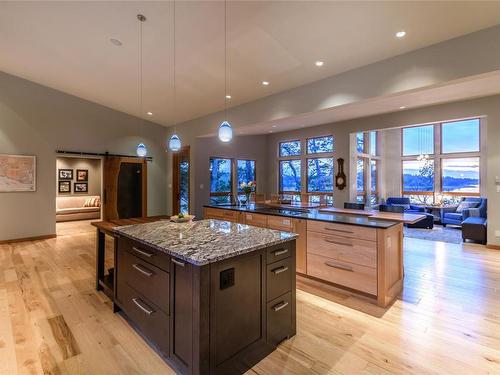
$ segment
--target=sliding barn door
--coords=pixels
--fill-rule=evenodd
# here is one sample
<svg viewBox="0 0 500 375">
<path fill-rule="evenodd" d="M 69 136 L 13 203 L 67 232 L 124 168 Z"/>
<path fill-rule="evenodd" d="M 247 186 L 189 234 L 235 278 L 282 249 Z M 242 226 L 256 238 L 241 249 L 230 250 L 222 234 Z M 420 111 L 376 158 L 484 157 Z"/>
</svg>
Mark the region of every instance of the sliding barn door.
<svg viewBox="0 0 500 375">
<path fill-rule="evenodd" d="M 104 193 L 103 206 L 104 220 L 122 219 L 147 216 L 147 167 L 146 160 L 137 158 L 127 157 L 106 157 L 104 163 Z"/>
</svg>

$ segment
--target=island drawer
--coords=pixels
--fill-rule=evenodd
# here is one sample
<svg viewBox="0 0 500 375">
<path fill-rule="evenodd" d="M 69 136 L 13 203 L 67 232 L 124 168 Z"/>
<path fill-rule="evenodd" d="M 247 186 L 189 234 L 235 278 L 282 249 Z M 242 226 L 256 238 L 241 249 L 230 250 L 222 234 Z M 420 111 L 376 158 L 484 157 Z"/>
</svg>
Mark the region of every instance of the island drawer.
<svg viewBox="0 0 500 375">
<path fill-rule="evenodd" d="M 140 243 L 132 240 L 123 236 L 119 238 L 118 245 L 120 249 L 126 250 L 145 261 L 158 267 L 163 270 L 168 271 L 170 267 L 170 256 L 146 245 Z"/>
<path fill-rule="evenodd" d="M 307 237 L 307 251 L 309 253 L 347 262 L 369 267 L 377 267 L 377 243 L 373 241 L 369 241 L 351 237 L 343 237 L 333 234 L 327 234 L 309 231 Z"/>
<path fill-rule="evenodd" d="M 291 291 L 292 285 L 292 277 L 291 273 L 294 272 L 291 265 L 291 258 L 289 258 L 267 265 L 267 301 L 272 300 L 286 293 Z"/>
<path fill-rule="evenodd" d="M 244 222 L 245 224 L 259 227 L 263 227 L 266 228 L 268 224 L 268 218 L 266 215 L 251 213 L 243 213 Z"/>
<path fill-rule="evenodd" d="M 340 285 L 374 295 L 377 295 L 377 272 L 376 268 L 368 267 L 341 261 L 326 257 L 309 253 L 307 257 L 308 275 Z"/>
<path fill-rule="evenodd" d="M 126 251 L 119 250 L 117 254 L 117 260 L 118 268 L 117 277 L 120 283 L 126 283 L 143 295 L 149 300 L 154 302 L 162 311 L 169 315 L 170 278 L 170 274 L 151 264 L 144 261 L 140 258 Z"/>
<path fill-rule="evenodd" d="M 268 228 L 277 230 L 288 231 L 292 231 L 293 229 L 293 219 L 291 218 L 276 216 L 270 216 L 272 215 L 268 216 Z"/>
<path fill-rule="evenodd" d="M 319 221 L 309 220 L 307 226 L 308 231 L 311 231 L 328 234 L 334 234 L 340 236 L 346 237 L 350 237 L 372 241 L 376 241 L 377 237 L 377 233 L 375 228 L 371 228 L 367 227 L 352 225 L 340 224 L 329 222 L 325 222 Z"/>
<path fill-rule="evenodd" d="M 205 208 L 205 219 L 216 219 L 234 222 L 238 222 L 239 212 L 237 211 L 229 210 L 212 208 Z"/>
<path fill-rule="evenodd" d="M 117 299 L 121 308 L 129 318 L 149 341 L 153 343 L 164 356 L 169 356 L 169 317 L 164 313 L 153 303 L 125 283 L 119 285 L 117 292 Z"/>
<path fill-rule="evenodd" d="M 291 245 L 290 241 L 285 243 L 272 246 L 267 249 L 267 264 L 269 264 L 286 258 L 290 257 L 291 253 Z"/>
<path fill-rule="evenodd" d="M 267 303 L 267 343 L 273 345 L 277 345 L 282 341 L 290 336 L 291 332 L 293 332 L 292 321 L 292 299 L 291 292 L 289 292 Z"/>
</svg>

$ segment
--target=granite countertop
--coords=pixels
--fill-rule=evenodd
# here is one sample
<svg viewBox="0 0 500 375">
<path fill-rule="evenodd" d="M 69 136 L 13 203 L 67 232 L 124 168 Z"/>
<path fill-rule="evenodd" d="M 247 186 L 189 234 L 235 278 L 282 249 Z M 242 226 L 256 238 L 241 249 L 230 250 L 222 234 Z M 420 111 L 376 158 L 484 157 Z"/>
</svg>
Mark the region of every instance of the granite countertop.
<svg viewBox="0 0 500 375">
<path fill-rule="evenodd" d="M 253 213 L 259 213 L 267 215 L 272 215 L 319 221 L 368 227 L 386 229 L 398 224 L 400 224 L 396 221 L 376 219 L 365 216 L 358 216 L 350 214 L 329 213 L 321 212 L 317 209 L 301 209 L 286 207 L 281 208 L 268 206 L 261 204 L 251 204 L 247 206 L 229 205 L 205 205 L 204 207 L 232 210 Z"/>
<path fill-rule="evenodd" d="M 195 265 L 200 266 L 215 262 L 295 239 L 297 234 L 217 220 L 202 220 L 189 223 L 175 223 L 165 220 L 150 223 L 122 226 L 113 228 L 115 232 L 150 246 L 158 250 Z"/>
</svg>

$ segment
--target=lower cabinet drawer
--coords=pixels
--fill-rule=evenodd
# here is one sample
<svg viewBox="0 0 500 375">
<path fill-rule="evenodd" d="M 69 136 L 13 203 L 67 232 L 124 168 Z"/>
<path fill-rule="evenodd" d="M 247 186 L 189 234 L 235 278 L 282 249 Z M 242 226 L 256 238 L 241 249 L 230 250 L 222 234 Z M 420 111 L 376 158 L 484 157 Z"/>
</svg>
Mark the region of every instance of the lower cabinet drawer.
<svg viewBox="0 0 500 375">
<path fill-rule="evenodd" d="M 308 254 L 307 259 L 308 275 L 337 284 L 373 295 L 377 295 L 377 273 L 376 268 L 363 266 L 355 264 L 339 261 L 339 260 L 313 254 Z"/>
<path fill-rule="evenodd" d="M 291 258 L 287 258 L 287 259 L 273 263 L 267 266 L 267 301 L 272 300 L 286 293 L 291 291 L 292 283 L 292 272 L 296 272 L 291 267 Z"/>
<path fill-rule="evenodd" d="M 267 264 L 273 263 L 280 260 L 290 257 L 292 251 L 290 242 L 286 243 L 272 246 L 267 249 L 267 253 L 266 258 Z"/>
<path fill-rule="evenodd" d="M 236 222 L 238 221 L 239 212 L 237 211 L 230 210 L 224 209 L 206 208 L 205 211 L 205 219 L 215 219 Z"/>
<path fill-rule="evenodd" d="M 276 346 L 290 335 L 292 331 L 292 310 L 291 291 L 267 303 L 267 343 Z"/>
<path fill-rule="evenodd" d="M 244 222 L 245 224 L 259 227 L 263 227 L 266 228 L 267 226 L 268 219 L 266 215 L 250 213 L 243 213 Z"/>
<path fill-rule="evenodd" d="M 126 283 L 143 295 L 149 300 L 152 301 L 169 316 L 170 274 L 153 265 L 148 263 L 126 251 L 118 250 L 117 257 L 118 270 L 117 277 L 120 282 Z"/>
<path fill-rule="evenodd" d="M 277 216 L 273 216 L 269 215 L 268 218 L 268 228 L 277 230 L 286 231 L 290 231 L 290 233 L 293 229 L 293 220 L 294 219 L 285 217 Z"/>
<path fill-rule="evenodd" d="M 166 271 L 168 271 L 170 267 L 170 259 L 169 255 L 145 245 L 139 243 L 123 236 L 121 236 L 118 241 L 118 245 L 119 249 L 128 251 L 132 254 L 142 259 L 147 262 L 156 266 Z"/>
<path fill-rule="evenodd" d="M 326 234 L 309 231 L 307 234 L 307 251 L 312 254 L 319 255 L 338 260 L 342 262 L 347 262 L 369 267 L 377 267 L 377 242 L 364 240 L 356 238 L 337 236 L 333 234 Z"/>
<path fill-rule="evenodd" d="M 156 306 L 139 293 L 125 283 L 118 284 L 117 297 L 120 306 L 129 318 L 135 324 L 148 340 L 150 340 L 165 356 L 169 356 L 169 317 Z"/>
</svg>

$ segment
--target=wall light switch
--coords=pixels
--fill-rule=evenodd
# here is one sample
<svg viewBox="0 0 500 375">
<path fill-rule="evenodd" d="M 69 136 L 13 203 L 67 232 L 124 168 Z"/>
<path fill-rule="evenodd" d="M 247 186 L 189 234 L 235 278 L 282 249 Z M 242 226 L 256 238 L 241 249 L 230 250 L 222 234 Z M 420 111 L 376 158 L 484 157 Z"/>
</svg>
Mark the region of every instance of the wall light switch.
<svg viewBox="0 0 500 375">
<path fill-rule="evenodd" d="M 500 193 L 500 185 L 497 185 L 496 188 L 497 193 Z"/>
<path fill-rule="evenodd" d="M 496 237 L 500 237 L 500 230 L 496 230 L 495 233 L 495 235 Z"/>
<path fill-rule="evenodd" d="M 200 189 L 204 189 L 204 184 L 200 184 Z"/>
</svg>

